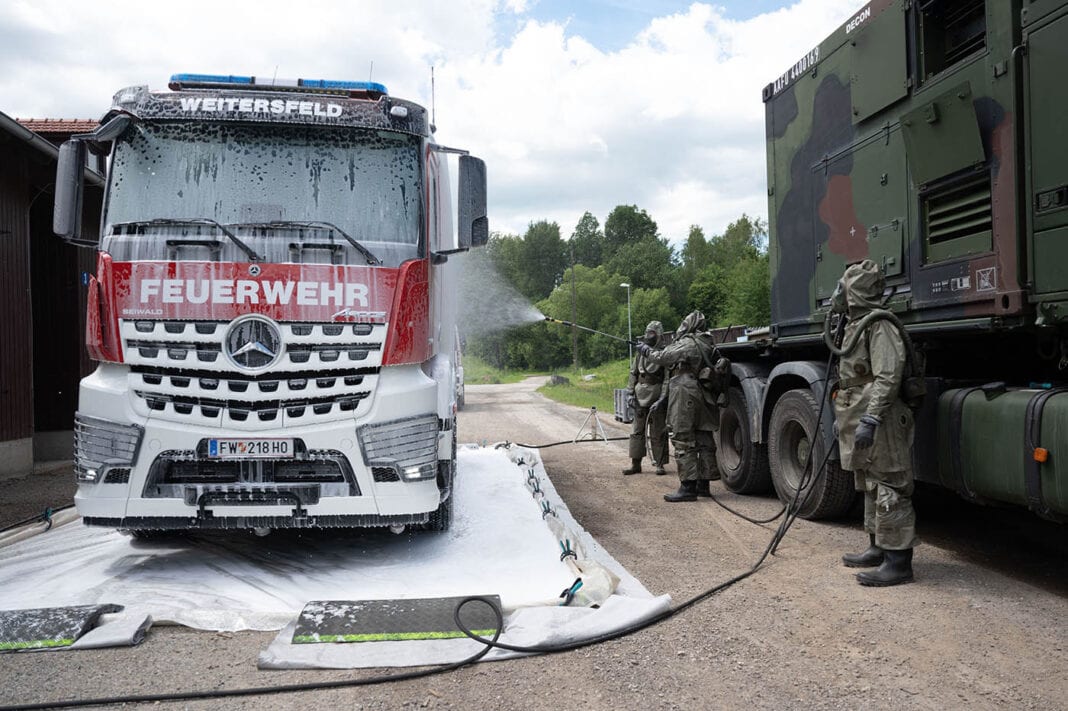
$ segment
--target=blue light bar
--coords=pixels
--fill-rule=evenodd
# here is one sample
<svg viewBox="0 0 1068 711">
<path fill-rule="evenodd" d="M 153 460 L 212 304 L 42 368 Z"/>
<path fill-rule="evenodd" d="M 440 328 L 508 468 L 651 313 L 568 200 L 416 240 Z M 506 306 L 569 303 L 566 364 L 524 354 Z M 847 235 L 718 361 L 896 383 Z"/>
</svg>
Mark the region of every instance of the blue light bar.
<svg viewBox="0 0 1068 711">
<path fill-rule="evenodd" d="M 176 90 L 185 87 L 219 87 L 228 86 L 234 88 L 261 88 L 267 90 L 292 91 L 296 90 L 329 92 L 333 93 L 348 92 L 388 95 L 388 90 L 383 84 L 372 82 L 317 79 L 282 79 L 247 76 L 196 74 L 176 74 L 171 77 L 169 87 Z"/>
<path fill-rule="evenodd" d="M 189 74 L 176 74 L 171 77 L 170 82 L 174 83 L 191 84 L 228 84 L 251 85 L 254 83 L 254 77 L 227 75 Z"/>
<path fill-rule="evenodd" d="M 388 94 L 388 90 L 384 85 L 374 82 L 327 80 L 298 79 L 298 85 L 304 87 L 339 90 L 360 91 L 374 92 L 384 94 Z"/>
</svg>

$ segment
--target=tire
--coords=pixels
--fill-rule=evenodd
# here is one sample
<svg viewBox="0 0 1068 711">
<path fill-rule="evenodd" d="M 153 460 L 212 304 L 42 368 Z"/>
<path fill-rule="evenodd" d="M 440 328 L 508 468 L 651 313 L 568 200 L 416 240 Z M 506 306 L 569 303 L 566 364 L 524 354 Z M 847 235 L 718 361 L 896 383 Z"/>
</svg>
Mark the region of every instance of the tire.
<svg viewBox="0 0 1068 711">
<path fill-rule="evenodd" d="M 452 455 L 449 461 L 439 461 L 439 467 L 449 467 L 443 478 L 448 488 L 448 497 L 440 503 L 438 508 L 431 512 L 426 523 L 421 525 L 420 530 L 439 532 L 446 532 L 451 527 L 456 480 L 456 461 L 457 445 L 456 424 L 454 419 L 452 430 Z"/>
<path fill-rule="evenodd" d="M 430 513 L 428 520 L 423 526 L 423 530 L 427 531 L 440 532 L 448 531 L 451 525 L 452 518 L 454 497 L 451 494 L 446 500 L 442 502 L 436 510 Z"/>
<path fill-rule="evenodd" d="M 772 491 L 772 482 L 766 446 L 752 442 L 750 420 L 744 393 L 740 388 L 732 387 L 729 391 L 729 401 L 727 406 L 721 410 L 719 428 L 719 441 L 716 454 L 717 463 L 724 485 L 729 491 L 739 494 L 763 494 Z"/>
<path fill-rule="evenodd" d="M 814 466 L 820 466 L 827 454 L 822 439 L 814 436 L 819 409 L 816 399 L 807 388 L 787 391 L 776 403 L 771 417 L 768 454 L 773 485 L 780 500 L 788 504 L 794 500 L 804 471 L 806 456 L 810 456 Z M 838 463 L 828 461 L 824 469 L 813 478 L 802 494 L 799 516 L 809 520 L 832 518 L 843 516 L 850 510 L 856 494 L 851 473 L 842 471 Z M 825 411 L 824 417 L 833 417 L 832 413 Z"/>
</svg>

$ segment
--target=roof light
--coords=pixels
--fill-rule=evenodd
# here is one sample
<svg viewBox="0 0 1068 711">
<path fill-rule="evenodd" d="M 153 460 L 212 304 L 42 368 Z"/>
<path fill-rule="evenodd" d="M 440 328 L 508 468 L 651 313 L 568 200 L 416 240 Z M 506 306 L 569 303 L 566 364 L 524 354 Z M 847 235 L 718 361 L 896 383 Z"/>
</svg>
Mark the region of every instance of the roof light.
<svg viewBox="0 0 1068 711">
<path fill-rule="evenodd" d="M 314 93 L 360 93 L 372 95 L 388 95 L 388 90 L 384 85 L 374 82 L 351 81 L 320 79 L 284 79 L 248 76 L 196 74 L 174 74 L 170 79 L 169 88 L 176 90 L 187 88 L 259 89 L 280 91 L 300 91 Z"/>
</svg>

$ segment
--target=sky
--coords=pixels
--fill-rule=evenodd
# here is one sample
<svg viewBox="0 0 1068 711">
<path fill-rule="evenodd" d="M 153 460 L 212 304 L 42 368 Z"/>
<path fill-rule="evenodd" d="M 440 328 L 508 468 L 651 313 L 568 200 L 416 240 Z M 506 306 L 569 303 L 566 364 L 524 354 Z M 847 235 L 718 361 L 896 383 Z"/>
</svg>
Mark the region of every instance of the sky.
<svg viewBox="0 0 1068 711">
<path fill-rule="evenodd" d="M 615 205 L 638 205 L 656 220 L 661 235 L 678 246 L 696 224 L 710 237 L 742 214 L 767 217 L 764 113 L 760 91 L 864 5 L 863 0 L 717 0 L 691 3 L 666 0 L 388 0 L 227 2 L 196 0 L 168 4 L 130 0 L 0 0 L 0 112 L 19 118 L 100 118 L 118 88 L 140 84 L 163 91 L 170 75 L 181 72 L 380 81 L 392 95 L 430 105 L 432 66 L 438 143 L 467 149 L 488 163 L 490 230 L 521 235 L 532 221 L 557 221 L 566 240 L 586 210 L 603 222 Z"/>
</svg>

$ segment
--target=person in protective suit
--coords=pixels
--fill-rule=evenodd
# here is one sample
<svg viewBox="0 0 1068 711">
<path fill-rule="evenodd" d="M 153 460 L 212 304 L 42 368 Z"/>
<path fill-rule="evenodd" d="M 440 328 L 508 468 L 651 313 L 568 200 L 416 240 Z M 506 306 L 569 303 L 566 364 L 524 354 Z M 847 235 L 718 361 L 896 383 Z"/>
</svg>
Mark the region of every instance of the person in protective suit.
<svg viewBox="0 0 1068 711">
<path fill-rule="evenodd" d="M 843 555 L 843 563 L 850 567 L 878 567 L 856 575 L 861 585 L 888 586 L 913 581 L 912 554 L 917 541 L 915 533 L 915 514 L 911 500 L 914 484 L 911 462 L 914 423 L 912 411 L 900 398 L 900 389 L 904 378 L 907 354 L 904 339 L 894 324 L 886 320 L 873 320 L 865 328 L 861 321 L 864 316 L 882 307 L 884 279 L 877 264 L 869 259 L 846 269 L 833 298 L 832 308 L 848 312 L 849 321 L 845 328 L 844 343 L 858 342 L 854 349 L 840 358 L 838 388 L 834 403 L 842 468 L 854 471 L 856 489 L 864 493 L 864 526 L 869 535 L 869 548 L 861 553 Z"/>
<path fill-rule="evenodd" d="M 656 351 L 644 343 L 638 345 L 638 350 L 648 361 L 668 368 L 670 378 L 659 400 L 653 406 L 654 411 L 667 403 L 667 419 L 671 435 L 681 487 L 674 493 L 665 495 L 664 500 L 671 502 L 695 501 L 698 496 L 711 496 L 708 482 L 720 478 L 715 457 L 716 446 L 713 433 L 718 427 L 718 411 L 708 403 L 698 376 L 702 368 L 714 361 L 715 348 L 710 334 L 705 333 L 705 317 L 700 311 L 694 311 L 683 320 L 676 333 L 675 341 L 662 350 Z"/>
<path fill-rule="evenodd" d="M 629 443 L 630 467 L 621 471 L 625 475 L 641 473 L 641 463 L 646 451 L 646 437 L 648 429 L 648 438 L 651 449 L 651 458 L 657 475 L 667 474 L 664 466 L 668 460 L 668 439 L 665 408 L 650 409 L 661 397 L 665 379 L 665 368 L 649 360 L 639 352 L 632 361 L 627 389 L 628 401 L 633 409 L 634 415 Z M 641 340 L 650 347 L 658 349 L 663 347 L 663 327 L 660 321 L 650 321 Z"/>
</svg>

